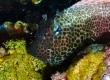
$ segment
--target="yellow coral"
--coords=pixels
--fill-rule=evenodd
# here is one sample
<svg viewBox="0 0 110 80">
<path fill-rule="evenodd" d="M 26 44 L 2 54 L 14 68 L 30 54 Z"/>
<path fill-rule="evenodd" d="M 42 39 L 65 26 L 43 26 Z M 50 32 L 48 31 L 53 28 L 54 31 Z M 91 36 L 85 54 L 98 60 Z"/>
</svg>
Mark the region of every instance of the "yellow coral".
<svg viewBox="0 0 110 80">
<path fill-rule="evenodd" d="M 9 40 L 11 41 L 7 41 L 5 44 L 5 47 L 10 49 L 7 51 L 11 54 L 16 54 L 14 53 L 23 54 L 27 54 L 26 48 L 26 44 L 25 40 L 19 40 L 13 41 L 15 40 Z"/>
<path fill-rule="evenodd" d="M 10 49 L 7 51 L 11 54 L 10 55 L 2 57 L 1 59 L 0 57 L 0 80 L 41 80 L 43 79 L 41 74 L 36 71 L 41 70 L 46 66 L 42 61 L 41 61 L 35 58 L 29 54 L 27 53 L 26 48 L 26 44 L 25 40 L 9 40 L 11 41 L 7 41 L 5 44 L 6 48 Z"/>
<path fill-rule="evenodd" d="M 103 61 L 103 56 L 104 52 L 100 52 L 102 51 L 93 53 L 92 52 L 88 54 L 81 59 L 75 64 L 71 64 L 71 65 L 67 71 L 66 70 L 67 78 L 69 80 L 84 80 L 89 79 L 96 80 L 100 80 L 100 76 L 104 69 L 105 69 L 105 65 Z"/>
</svg>

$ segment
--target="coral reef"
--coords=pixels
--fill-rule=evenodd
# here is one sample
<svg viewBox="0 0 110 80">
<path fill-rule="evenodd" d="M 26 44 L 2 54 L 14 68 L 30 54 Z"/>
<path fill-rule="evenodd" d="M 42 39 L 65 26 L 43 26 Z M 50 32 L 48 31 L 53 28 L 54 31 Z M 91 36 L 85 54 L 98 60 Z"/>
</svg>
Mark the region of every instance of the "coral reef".
<svg viewBox="0 0 110 80">
<path fill-rule="evenodd" d="M 56 9 L 62 10 L 68 6 L 69 6 L 75 2 L 77 1 L 65 0 L 60 0 L 62 1 L 56 0 L 4 0 L 0 0 L 0 36 L 1 40 L 0 41 L 0 45 L 7 40 L 14 39 L 25 39 L 24 37 L 27 35 L 21 35 L 22 31 L 25 32 L 22 30 L 26 30 L 26 34 L 27 32 L 26 28 L 28 28 L 26 25 L 25 29 L 23 24 L 22 26 L 22 23 L 26 23 L 27 26 L 28 24 L 31 29 L 31 32 L 28 33 L 32 34 L 33 32 L 33 31 L 37 30 L 36 27 L 37 26 L 39 25 L 35 24 L 40 22 L 42 18 L 42 14 L 44 14 L 48 15 L 47 19 L 48 18 L 52 16 L 56 13 Z M 25 80 L 31 76 L 31 74 L 36 76 L 40 76 L 38 72 L 38 75 L 32 70 L 29 68 L 33 67 L 33 64 L 31 65 L 28 64 L 28 60 L 31 64 L 31 61 L 33 61 L 32 63 L 38 64 L 37 65 L 36 72 L 40 70 L 39 69 L 43 67 L 43 64 L 41 67 L 40 64 L 42 62 L 37 59 L 35 59 L 33 57 L 29 57 L 32 55 L 26 54 L 28 53 L 24 50 L 27 49 L 22 46 L 19 47 L 19 45 L 23 44 L 20 42 L 23 40 L 18 40 L 16 41 L 12 40 L 7 42 L 6 42 L 5 46 L 6 48 L 5 50 L 4 46 L 0 47 L 0 57 L 1 66 L 0 70 L 1 74 L 0 73 L 1 77 L 0 78 L 9 80 L 9 79 L 13 80 L 14 77 L 13 77 L 15 74 L 16 78 L 14 80 L 19 78 L 23 76 L 24 78 L 19 80 L 23 80 Z M 17 75 L 17 71 L 18 73 L 20 69 L 22 71 L 21 76 L 19 72 Z M 29 35 L 27 40 L 26 38 L 27 41 L 31 39 L 33 38 L 31 37 L 30 39 Z M 20 38 L 16 35 L 19 35 L 20 33 Z M 1 34 L 2 32 L 7 34 Z M 27 76 L 28 72 L 30 76 Z M 38 4 L 41 3 L 40 5 L 35 5 Z M 21 68 L 17 66 L 22 66 Z M 33 58 L 30 61 L 29 59 Z M 42 3 L 40 2 L 38 1 L 42 1 Z M 7 38 L 8 36 L 9 34 L 9 38 Z M 34 79 L 36 80 L 38 78 Z M 7 27 L 7 32 L 6 30 Z M 16 33 L 17 31 L 17 34 L 15 34 Z M 29 70 L 26 69 L 28 68 Z M 50 73 L 49 76 L 50 78 Z M 30 80 L 31 80 L 31 78 L 29 79 Z M 13 32 L 14 29 L 14 33 Z M 14 35 L 13 37 L 13 33 Z M 23 43 L 25 43 L 24 41 Z M 16 45 L 16 49 L 15 47 Z M 24 59 L 25 58 L 26 58 L 25 60 Z M 27 60 L 27 64 L 26 61 Z M 34 61 L 32 60 L 36 60 Z M 40 80 L 39 78 L 38 80 Z M 48 78 L 47 80 L 49 80 Z M 30 32 L 30 29 L 29 30 Z M 48 73 L 48 70 L 47 71 Z"/>
<path fill-rule="evenodd" d="M 38 25 L 36 23 L 40 22 L 42 16 L 45 21 L 41 21 L 40 26 L 38 33 L 33 37 L 37 37 L 31 47 L 31 54 L 33 54 L 33 56 L 29 55 L 27 51 L 26 41 L 24 40 L 11 40 L 4 43 L 4 46 L 0 46 L 0 79 L 3 80 L 43 80 L 42 71 L 46 65 L 45 66 L 44 62 L 56 65 L 58 66 L 70 56 L 75 54 L 75 50 L 80 47 L 83 43 L 85 41 L 89 39 L 99 43 L 105 43 L 109 41 L 110 41 L 109 23 L 110 19 L 110 1 L 108 0 L 83 0 L 79 2 L 74 5 L 73 4 L 73 0 L 4 0 L 0 0 L 0 39 L 1 37 L 0 44 L 1 44 L 6 41 L 3 40 L 8 40 L 11 38 L 15 39 L 15 38 L 19 39 L 18 35 L 20 35 L 20 39 L 25 37 L 26 35 L 25 34 L 31 34 L 31 36 L 32 36 L 34 32 L 37 32 Z M 77 61 L 71 64 L 69 68 L 66 72 L 67 73 L 62 73 L 62 74 L 58 72 L 51 77 L 52 80 L 59 79 L 66 80 L 66 75 L 68 80 L 79 80 L 77 79 L 86 80 L 100 80 L 98 79 L 106 80 L 110 79 L 110 67 L 109 48 L 106 48 L 105 54 L 103 50 L 103 45 L 101 46 L 97 45 L 90 47 L 86 48 L 86 51 L 82 51 L 82 52 L 77 55 L 81 55 L 84 52 L 85 56 L 84 54 L 82 58 L 77 58 L 77 56 L 75 55 L 77 59 Z M 27 41 L 31 39 L 30 35 L 27 35 L 28 39 L 26 38 Z M 53 69 L 47 70 L 47 72 L 51 73 Z M 104 54 L 104 63 L 103 60 L 103 52 Z M 56 13 L 55 18 L 53 15 Z M 8 38 L 7 37 L 7 36 L 13 36 Z M 43 71 L 43 75 L 46 74 Z M 65 5 L 65 11 L 64 9 L 63 11 L 64 7 Z M 17 20 L 21 20 L 22 21 L 17 21 Z M 72 4 L 73 6 L 69 6 Z M 102 74 L 101 76 L 100 78 L 100 74 Z M 47 19 L 52 18 L 49 20 Z M 24 35 L 21 34 L 23 33 Z M 38 58 L 33 58 L 36 57 Z M 105 70 L 104 72 L 102 71 Z"/>
<path fill-rule="evenodd" d="M 27 54 L 26 45 L 26 41 L 24 40 L 14 40 L 16 41 L 12 40 L 10 40 L 4 43 L 5 48 L 9 49 L 8 50 L 7 52 L 11 54 L 9 55 L 14 54 Z"/>
<path fill-rule="evenodd" d="M 100 78 L 102 80 L 110 80 L 110 67 L 108 67 L 110 66 L 106 67 L 105 71 L 103 73 Z"/>
<path fill-rule="evenodd" d="M 57 72 L 56 74 L 52 75 L 51 79 L 54 80 L 66 80 L 66 73 L 59 74 L 61 73 Z"/>
<path fill-rule="evenodd" d="M 98 49 L 98 45 L 100 48 L 100 45 L 96 44 L 95 43 L 93 47 L 93 45 L 89 46 L 89 52 L 88 52 L 88 47 L 83 51 L 85 52 L 87 52 L 89 53 L 86 53 L 86 54 L 81 57 L 77 57 L 74 59 L 73 60 L 73 61 L 69 68 L 66 72 L 67 80 L 80 80 L 78 79 L 83 80 L 100 80 L 100 77 L 106 67 L 103 61 L 104 57 L 103 59 L 104 53 L 103 48 L 105 47 L 103 46 L 104 47 L 100 50 Z M 94 50 L 92 47 L 96 48 L 97 46 L 97 52 L 95 48 L 95 53 Z M 90 48 L 91 46 L 91 50 Z M 87 51 L 86 51 L 85 50 L 87 50 Z"/>
<path fill-rule="evenodd" d="M 6 48 L 7 50 L 8 48 L 7 52 L 10 54 L 6 56 L 0 58 L 0 79 L 3 80 L 43 80 L 43 77 L 42 76 L 38 71 L 43 69 L 46 65 L 41 61 L 35 58 L 29 54 L 27 53 L 26 46 L 26 41 L 24 40 L 12 40 L 8 41 L 5 43 L 4 44 Z"/>
<path fill-rule="evenodd" d="M 102 79 L 100 80 L 109 80 L 110 78 L 110 47 L 107 47 L 106 45 L 104 55 L 104 60 L 106 67 L 105 71 L 103 73 L 100 78 Z"/>
<path fill-rule="evenodd" d="M 32 32 L 37 31 L 38 27 L 38 25 L 36 24 L 30 24 L 30 25 L 27 23 L 20 21 L 18 21 L 14 23 L 8 21 L 4 22 L 1 26 L 0 24 L 0 36 L 1 36 L 5 37 L 2 35 L 7 34 L 10 36 L 16 36 L 24 34 L 32 34 Z"/>
</svg>

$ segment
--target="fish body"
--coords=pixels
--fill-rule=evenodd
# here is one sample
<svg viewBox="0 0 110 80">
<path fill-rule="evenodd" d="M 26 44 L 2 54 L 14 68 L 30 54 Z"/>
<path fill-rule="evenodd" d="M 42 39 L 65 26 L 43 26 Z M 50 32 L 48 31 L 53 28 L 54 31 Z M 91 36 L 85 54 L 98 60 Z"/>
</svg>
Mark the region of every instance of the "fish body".
<svg viewBox="0 0 110 80">
<path fill-rule="evenodd" d="M 110 39 L 108 39 L 110 35 L 109 33 L 110 31 L 110 1 L 98 0 L 97 1 L 93 0 L 83 0 L 71 6 L 63 11 L 59 14 L 56 14 L 56 16 L 54 18 L 41 23 L 40 28 L 36 36 L 36 38 L 32 45 L 30 50 L 32 55 L 36 57 L 45 62 L 50 63 L 56 65 L 60 64 L 67 58 L 72 54 L 77 47 L 80 47 L 80 43 L 81 45 L 85 40 L 93 38 L 91 39 L 93 39 L 100 42 L 105 42 Z"/>
</svg>

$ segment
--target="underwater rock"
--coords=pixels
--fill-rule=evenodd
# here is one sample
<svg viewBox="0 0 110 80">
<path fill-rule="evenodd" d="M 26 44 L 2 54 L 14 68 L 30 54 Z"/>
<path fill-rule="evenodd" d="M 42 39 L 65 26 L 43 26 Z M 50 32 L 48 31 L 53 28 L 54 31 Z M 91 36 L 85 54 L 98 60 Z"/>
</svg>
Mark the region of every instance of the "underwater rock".
<svg viewBox="0 0 110 80">
<path fill-rule="evenodd" d="M 66 74 L 67 80 L 100 80 L 100 77 L 104 70 L 105 70 L 106 66 L 103 60 L 104 58 L 104 45 L 102 50 L 98 50 L 98 46 L 98 44 L 94 44 L 94 46 L 93 45 L 92 43 L 92 45 L 87 47 L 87 49 L 86 47 L 84 51 L 81 52 L 88 52 L 83 54 L 83 56 L 80 55 L 75 58 L 73 58 L 73 60 L 72 64 L 71 64 L 66 72 Z M 97 50 L 98 51 L 94 52 L 93 47 L 94 47 L 97 48 Z M 89 52 L 88 51 L 88 47 L 90 51 Z M 91 50 L 90 49 L 90 47 L 92 47 Z M 100 43 L 99 46 L 100 48 Z"/>
<path fill-rule="evenodd" d="M 38 33 L 36 34 L 36 38 L 32 45 L 30 49 L 32 55 L 47 63 L 53 64 L 55 65 L 59 65 L 70 56 L 72 55 L 76 55 L 74 53 L 77 48 L 80 48 L 84 41 L 92 40 L 97 43 L 106 43 L 110 41 L 110 28 L 109 24 L 110 18 L 110 1 L 108 0 L 82 0 L 80 1 L 66 9 L 65 9 L 61 12 L 60 12 L 57 11 L 56 16 L 52 18 L 42 22 L 39 27 Z"/>
<path fill-rule="evenodd" d="M 26 48 L 26 41 L 24 40 L 12 40 L 8 41 L 5 43 L 4 44 L 7 49 L 8 50 L 6 51 L 10 53 L 10 55 L 5 56 L 1 58 L 0 59 L 0 79 L 3 80 L 43 80 L 43 77 L 41 73 L 39 73 L 39 70 L 43 71 L 42 70 L 46 65 L 41 61 L 28 54 Z"/>
</svg>

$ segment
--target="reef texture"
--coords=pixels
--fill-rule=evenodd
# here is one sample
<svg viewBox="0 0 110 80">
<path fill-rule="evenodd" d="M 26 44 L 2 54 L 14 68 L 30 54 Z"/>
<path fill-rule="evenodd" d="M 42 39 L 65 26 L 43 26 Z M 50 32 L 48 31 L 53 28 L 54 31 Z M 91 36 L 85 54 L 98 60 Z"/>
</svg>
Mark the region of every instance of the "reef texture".
<svg viewBox="0 0 110 80">
<path fill-rule="evenodd" d="M 100 80 L 101 75 L 105 69 L 106 67 L 106 66 L 103 60 L 104 58 L 104 53 L 103 49 L 99 50 L 98 47 L 102 46 L 103 45 L 94 44 L 94 46 L 92 45 L 88 47 L 83 51 L 81 52 L 84 52 L 85 56 L 84 54 L 83 57 L 77 57 L 74 59 L 73 60 L 73 61 L 69 68 L 66 72 L 66 74 L 67 80 Z M 95 53 L 93 48 L 98 48 L 96 49 L 98 50 L 94 49 L 96 50 Z M 88 49 L 89 47 L 89 51 L 88 53 Z M 90 49 L 91 46 L 91 51 Z M 104 46 L 103 47 L 104 49 Z"/>
<path fill-rule="evenodd" d="M 83 42 L 89 39 L 91 39 L 99 43 L 106 43 L 110 41 L 110 22 L 109 24 L 110 18 L 110 1 L 98 0 L 83 0 L 75 4 L 61 12 L 61 13 L 57 11 L 55 18 L 45 21 L 43 21 L 40 25 L 39 31 L 38 32 L 36 36 L 36 40 L 33 43 L 31 47 L 31 54 L 34 56 L 47 63 L 55 64 L 56 65 L 60 64 L 69 56 L 74 53 L 75 50 L 82 45 Z"/>
<path fill-rule="evenodd" d="M 27 53 L 26 48 L 26 44 L 25 40 L 12 40 L 8 41 L 4 44 L 5 46 L 8 50 L 6 51 L 8 54 L 9 55 L 0 58 L 0 80 L 43 80 L 43 79 L 42 75 L 38 72 L 38 70 L 42 70 L 46 65 L 41 61 L 37 59 L 36 59 L 30 55 L 28 54 Z"/>
<path fill-rule="evenodd" d="M 106 66 L 106 68 L 100 78 L 102 79 L 100 80 L 110 80 L 110 47 L 105 47 L 104 57 L 104 61 Z"/>
<path fill-rule="evenodd" d="M 65 73 L 61 73 L 61 75 L 58 71 L 56 74 L 52 75 L 51 79 L 54 80 L 67 80 L 66 75 Z"/>
<path fill-rule="evenodd" d="M 7 38 L 3 35 L 8 35 L 6 36 L 10 38 L 11 37 L 15 37 L 16 35 L 16 37 L 20 36 L 20 37 L 24 35 L 25 35 L 24 37 L 24 39 L 27 34 L 29 37 L 29 33 L 31 36 L 34 31 L 37 31 L 38 27 L 38 24 L 33 23 L 35 24 L 30 24 L 22 22 L 23 21 L 18 21 L 14 23 L 9 21 L 4 22 L 1 26 L 0 24 L 0 37 L 5 38 Z"/>
</svg>

